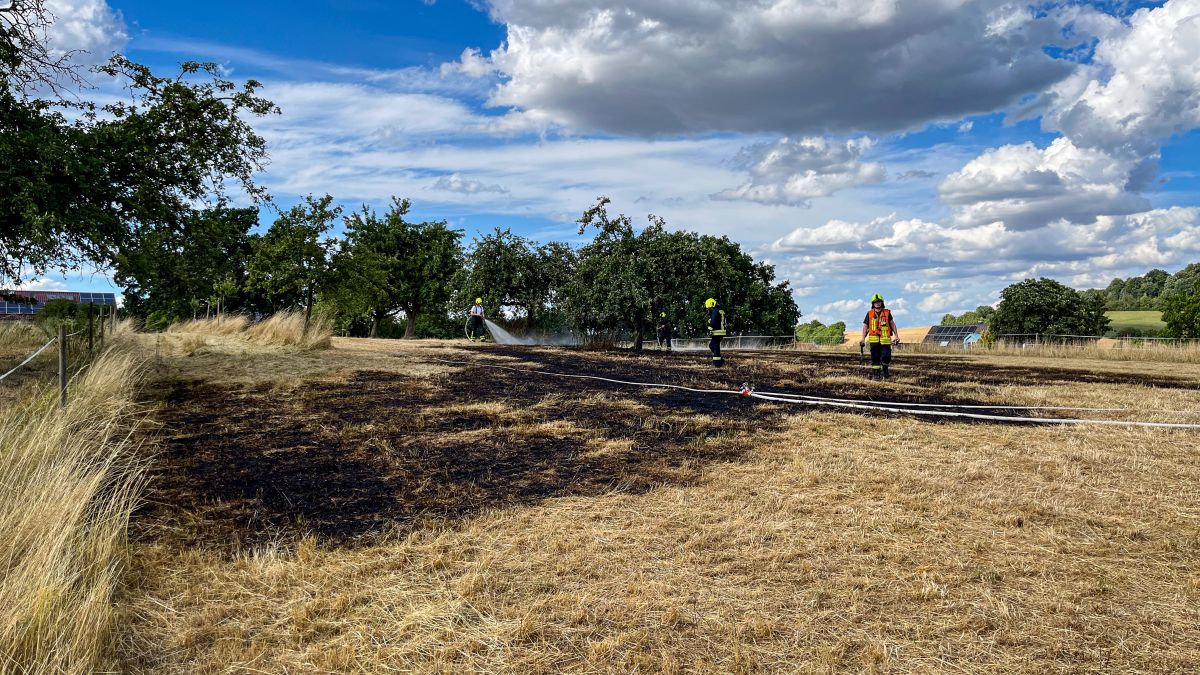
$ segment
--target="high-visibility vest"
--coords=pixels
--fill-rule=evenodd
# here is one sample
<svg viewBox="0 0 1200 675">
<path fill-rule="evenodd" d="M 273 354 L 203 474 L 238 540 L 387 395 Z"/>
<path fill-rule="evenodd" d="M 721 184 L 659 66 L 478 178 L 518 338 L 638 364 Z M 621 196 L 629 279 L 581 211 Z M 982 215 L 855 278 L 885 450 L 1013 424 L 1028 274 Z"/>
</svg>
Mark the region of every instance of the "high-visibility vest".
<svg viewBox="0 0 1200 675">
<path fill-rule="evenodd" d="M 892 318 L 889 310 L 885 308 L 877 312 L 873 308 L 868 314 L 868 341 L 874 343 L 880 343 L 886 345 L 890 345 L 892 341 L 891 329 L 892 327 Z"/>
<path fill-rule="evenodd" d="M 715 336 L 726 336 L 726 318 L 724 309 L 714 309 L 713 314 L 710 318 L 710 335 Z M 716 320 L 717 326 L 713 328 L 714 317 Z"/>
</svg>

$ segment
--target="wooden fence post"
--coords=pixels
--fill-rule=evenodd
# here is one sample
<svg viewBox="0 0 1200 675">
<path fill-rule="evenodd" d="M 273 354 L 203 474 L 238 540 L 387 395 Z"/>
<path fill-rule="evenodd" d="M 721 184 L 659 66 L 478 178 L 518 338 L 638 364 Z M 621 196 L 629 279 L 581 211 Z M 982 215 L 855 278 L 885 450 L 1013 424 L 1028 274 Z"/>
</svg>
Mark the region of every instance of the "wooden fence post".
<svg viewBox="0 0 1200 675">
<path fill-rule="evenodd" d="M 94 346 L 94 318 L 95 304 L 89 304 L 87 312 L 88 316 L 88 348 L 89 354 L 93 352 Z"/>
<path fill-rule="evenodd" d="M 66 328 L 65 324 L 60 324 L 58 331 L 58 376 L 60 392 L 60 407 L 65 407 L 67 403 L 67 362 L 68 358 L 67 337 Z"/>
</svg>

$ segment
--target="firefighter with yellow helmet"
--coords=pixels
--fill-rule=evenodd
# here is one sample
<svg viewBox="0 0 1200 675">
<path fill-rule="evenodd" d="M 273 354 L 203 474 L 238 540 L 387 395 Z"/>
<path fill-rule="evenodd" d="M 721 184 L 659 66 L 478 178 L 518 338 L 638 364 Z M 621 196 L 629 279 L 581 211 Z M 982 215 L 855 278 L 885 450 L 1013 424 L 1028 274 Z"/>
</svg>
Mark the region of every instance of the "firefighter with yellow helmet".
<svg viewBox="0 0 1200 675">
<path fill-rule="evenodd" d="M 892 314 L 885 306 L 884 300 L 881 294 L 876 293 L 872 296 L 870 309 L 864 318 L 862 338 L 860 342 L 860 348 L 865 343 L 870 345 L 871 363 L 870 379 L 887 379 L 892 353 L 892 345 L 900 343 L 900 337 Z"/>
<path fill-rule="evenodd" d="M 711 337 L 709 347 L 712 354 L 712 362 L 714 367 L 722 367 L 724 362 L 720 349 L 722 340 L 727 332 L 725 310 L 720 305 L 715 298 L 710 298 L 705 301 L 705 306 L 708 311 L 708 329 Z"/>
<path fill-rule="evenodd" d="M 470 308 L 467 329 L 467 337 L 472 341 L 484 341 L 486 337 L 484 322 L 485 322 L 485 311 L 483 305 L 483 298 L 477 297 L 474 305 Z"/>
</svg>

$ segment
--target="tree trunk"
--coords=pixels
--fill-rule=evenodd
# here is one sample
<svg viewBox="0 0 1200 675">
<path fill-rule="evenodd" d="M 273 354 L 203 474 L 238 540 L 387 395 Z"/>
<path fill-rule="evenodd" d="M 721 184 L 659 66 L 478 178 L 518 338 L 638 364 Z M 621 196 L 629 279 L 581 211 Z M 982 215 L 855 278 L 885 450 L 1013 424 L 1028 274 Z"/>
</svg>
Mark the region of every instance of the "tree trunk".
<svg viewBox="0 0 1200 675">
<path fill-rule="evenodd" d="M 635 336 L 633 348 L 634 352 L 640 352 L 643 348 L 644 322 L 642 318 L 638 318 L 635 322 Z"/>
<path fill-rule="evenodd" d="M 406 317 L 406 323 L 404 339 L 413 339 L 415 332 L 415 322 L 417 313 L 415 309 L 407 308 L 405 309 Z"/>
<path fill-rule="evenodd" d="M 378 331 L 381 318 L 381 313 L 378 309 L 372 312 L 372 320 L 368 338 L 376 338 L 378 334 Z"/>
<path fill-rule="evenodd" d="M 313 305 L 313 298 L 314 294 L 312 285 L 310 284 L 307 289 L 306 302 L 306 307 L 303 330 L 303 335 L 308 336 Z"/>
</svg>

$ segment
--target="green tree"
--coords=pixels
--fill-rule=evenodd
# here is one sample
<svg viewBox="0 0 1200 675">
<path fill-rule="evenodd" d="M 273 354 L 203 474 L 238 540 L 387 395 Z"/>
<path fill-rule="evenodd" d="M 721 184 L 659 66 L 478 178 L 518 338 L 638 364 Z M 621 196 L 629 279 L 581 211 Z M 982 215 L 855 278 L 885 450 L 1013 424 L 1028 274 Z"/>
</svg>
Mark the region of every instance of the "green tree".
<svg viewBox="0 0 1200 675">
<path fill-rule="evenodd" d="M 982 323 L 987 323 L 995 313 L 995 308 L 987 305 L 980 305 L 975 310 L 967 311 L 960 315 L 947 314 L 943 316 L 940 322 L 943 325 L 966 325 Z"/>
<path fill-rule="evenodd" d="M 1104 315 L 1105 301 L 1102 292 L 1083 294 L 1054 280 L 1043 278 L 1038 280 L 1028 279 L 1009 286 L 1001 292 L 1001 301 L 991 321 L 991 329 L 998 334 L 1035 334 L 1099 336 L 1108 329 L 1109 319 Z"/>
<path fill-rule="evenodd" d="M 332 256 L 337 240 L 327 235 L 342 212 L 341 207 L 331 207 L 333 197 L 327 194 L 319 198 L 308 195 L 303 202 L 280 214 L 267 232 L 256 242 L 248 271 L 248 284 L 261 292 L 271 304 L 273 310 L 303 306 L 305 310 L 305 332 L 310 322 L 315 295 L 333 281 Z"/>
<path fill-rule="evenodd" d="M 790 333 L 800 315 L 786 283 L 775 284 L 773 266 L 756 262 L 731 240 L 685 232 L 668 232 L 663 219 L 649 215 L 649 225 L 638 234 L 627 215 L 612 217 L 607 213 L 608 198 L 602 198 L 579 219 L 580 234 L 595 227 L 595 239 L 580 250 L 574 274 L 563 290 L 563 306 L 577 327 L 586 332 L 612 332 L 624 327 L 633 333 L 635 350 L 640 349 L 646 332 L 660 313 L 666 313 L 681 334 L 701 334 L 707 322 L 703 300 L 712 296 L 721 301 L 731 319 L 731 326 L 738 332 Z"/>
<path fill-rule="evenodd" d="M 1180 292 L 1165 299 L 1162 316 L 1166 326 L 1162 332 L 1163 337 L 1186 338 L 1200 338 L 1200 280 L 1193 285 L 1191 295 Z"/>
<path fill-rule="evenodd" d="M 41 0 L 29 0 L 0 8 L 0 202 L 0 282 L 18 282 L 51 269 L 77 269 L 88 263 L 107 267 L 139 227 L 178 227 L 196 202 L 220 203 L 228 184 L 237 184 L 256 200 L 267 195 L 251 178 L 266 160 L 265 141 L 255 133 L 246 119 L 278 111 L 272 103 L 255 95 L 260 84 L 251 80 L 240 87 L 220 77 L 217 64 L 183 62 L 178 75 L 163 78 L 119 55 L 96 71 L 124 83 L 131 97 L 102 105 L 87 101 L 48 100 L 20 95 L 30 85 L 52 84 L 62 76 L 75 77 L 73 68 L 44 42 L 49 19 Z"/>
<path fill-rule="evenodd" d="M 574 252 L 568 245 L 557 242 L 542 245 L 514 234 L 509 230 L 496 228 L 493 233 L 477 238 L 467 256 L 463 277 L 457 284 L 460 290 L 455 303 L 464 307 L 476 297 L 483 297 L 486 307 L 505 308 L 525 318 L 527 330 L 534 330 L 542 313 L 554 305 L 557 296 L 572 274 L 576 257 Z"/>
<path fill-rule="evenodd" d="M 837 322 L 827 326 L 816 320 L 797 325 L 795 329 L 796 340 L 800 342 L 810 342 L 818 344 L 842 344 L 845 340 L 846 326 L 844 322 Z"/>
<path fill-rule="evenodd" d="M 218 207 L 190 213 L 177 228 L 149 226 L 136 228 L 116 260 L 114 280 L 124 288 L 126 310 L 137 316 L 146 316 L 157 309 L 172 317 L 194 316 L 201 300 L 216 296 L 234 299 L 234 306 L 240 306 L 236 293 L 244 286 L 254 238 L 248 233 L 258 222 L 258 209 Z"/>
<path fill-rule="evenodd" d="M 336 258 L 335 265 L 341 282 L 336 292 L 340 303 L 350 315 L 368 314 L 371 322 L 370 337 L 376 337 L 382 319 L 402 311 L 406 318 L 405 338 L 414 337 L 418 317 L 427 311 L 445 312 L 452 290 L 451 283 L 462 267 L 461 231 L 449 229 L 445 221 L 413 223 L 404 220 L 412 204 L 408 199 L 393 198 L 392 206 L 382 218 L 366 206 L 345 219 L 346 242 Z"/>
<path fill-rule="evenodd" d="M 1167 297 L 1179 295 L 1192 295 L 1195 291 L 1197 284 L 1200 283 L 1200 263 L 1192 263 L 1182 269 L 1173 275 L 1164 285 L 1163 292 L 1163 296 Z"/>
</svg>

